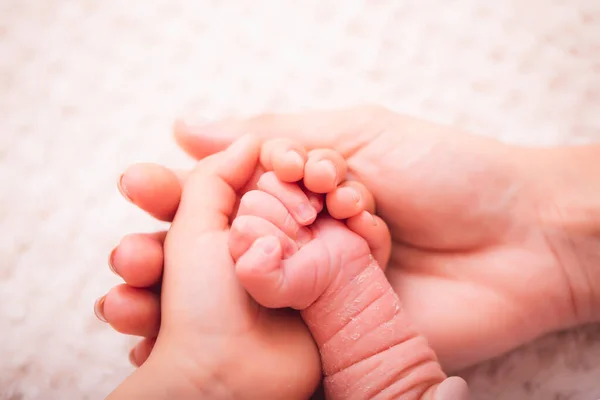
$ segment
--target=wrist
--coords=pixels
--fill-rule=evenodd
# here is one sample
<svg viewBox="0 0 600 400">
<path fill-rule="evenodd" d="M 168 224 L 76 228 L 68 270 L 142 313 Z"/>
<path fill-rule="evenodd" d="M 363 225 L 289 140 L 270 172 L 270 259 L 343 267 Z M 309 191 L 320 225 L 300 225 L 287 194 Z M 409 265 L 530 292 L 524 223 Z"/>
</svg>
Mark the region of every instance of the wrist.
<svg viewBox="0 0 600 400">
<path fill-rule="evenodd" d="M 135 371 L 110 394 L 107 400 L 116 400 L 138 398 L 142 398 L 151 400 L 192 399 L 208 398 L 213 399 L 230 399 L 227 388 L 220 385 L 218 380 L 214 379 L 216 374 L 211 368 L 201 368 L 197 365 L 193 366 L 187 366 L 180 362 L 188 357 L 177 357 L 172 354 L 167 357 L 162 357 L 154 352 L 149 359 L 139 368 Z M 188 373 L 193 368 L 194 374 Z"/>
<path fill-rule="evenodd" d="M 538 149 L 533 157 L 538 159 L 531 162 L 537 164 L 533 169 L 547 199 L 546 200 L 542 215 L 544 222 L 550 226 L 561 228 L 570 234 L 579 235 L 598 235 L 600 231 L 600 145 L 589 145 L 591 146 L 571 147 L 566 146 L 546 149 Z"/>
<path fill-rule="evenodd" d="M 530 174 L 540 226 L 569 284 L 574 318 L 566 324 L 573 325 L 590 322 L 600 317 L 600 270 L 597 266 L 600 261 L 600 145 L 570 146 L 530 150 L 525 151 L 527 160 L 525 164 Z"/>
</svg>

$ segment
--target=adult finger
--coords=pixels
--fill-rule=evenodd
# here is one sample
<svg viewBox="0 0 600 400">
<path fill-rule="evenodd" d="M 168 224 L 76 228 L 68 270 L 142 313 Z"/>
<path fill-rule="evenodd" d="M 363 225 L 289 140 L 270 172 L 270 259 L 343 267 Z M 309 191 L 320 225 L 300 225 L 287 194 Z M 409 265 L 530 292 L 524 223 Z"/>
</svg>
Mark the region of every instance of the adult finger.
<svg viewBox="0 0 600 400">
<path fill-rule="evenodd" d="M 375 201 L 373 196 L 367 188 L 361 183 L 357 181 L 346 181 L 330 192 L 326 196 L 326 203 L 329 214 L 336 219 L 345 219 L 356 215 L 363 211 L 367 211 L 373 215 L 375 212 Z"/>
<path fill-rule="evenodd" d="M 265 142 L 262 148 L 260 158 L 262 166 L 269 171 L 274 171 L 278 178 L 285 182 L 296 182 L 301 180 L 304 175 L 304 167 L 307 157 L 307 153 L 303 146 L 291 139 L 276 139 Z"/>
<path fill-rule="evenodd" d="M 113 288 L 96 302 L 94 310 L 99 319 L 106 321 L 117 331 L 125 334 L 142 336 L 147 337 L 153 337 L 157 335 L 160 324 L 160 301 L 158 295 L 146 289 L 137 289 L 123 284 Z"/>
<path fill-rule="evenodd" d="M 188 234 L 193 232 L 197 235 L 206 232 L 225 230 L 228 226 L 230 217 L 236 205 L 237 192 L 242 189 L 253 176 L 258 160 L 260 145 L 256 138 L 250 135 L 241 138 L 223 152 L 214 155 L 198 163 L 188 178 L 181 197 L 180 207 L 192 208 L 196 210 L 194 219 L 189 221 L 178 221 L 179 229 L 189 229 Z"/>
<path fill-rule="evenodd" d="M 116 246 L 110 254 L 109 263 L 111 270 L 121 277 L 129 286 L 143 288 L 158 284 L 162 275 L 164 258 L 163 249 L 166 231 L 149 234 L 131 234 L 122 238 L 118 246 Z"/>
<path fill-rule="evenodd" d="M 345 159 L 337 152 L 330 149 L 317 149 L 312 151 L 308 155 L 308 159 L 304 168 L 304 179 L 303 183 L 308 190 L 314 193 L 327 193 L 333 190 L 346 179 L 347 167 Z"/>
<path fill-rule="evenodd" d="M 383 108 L 375 106 L 362 106 L 330 111 L 315 111 L 291 114 L 266 114 L 244 119 L 228 119 L 202 125 L 196 125 L 180 120 L 176 121 L 174 128 L 175 137 L 179 145 L 194 158 L 201 159 L 224 149 L 235 140 L 245 134 L 250 133 L 257 135 L 261 140 L 276 138 L 285 138 L 292 139 L 309 149 L 320 148 L 330 148 L 339 151 L 345 158 L 354 153 L 383 131 L 393 118 L 395 114 Z"/>
<path fill-rule="evenodd" d="M 144 338 L 130 351 L 129 355 L 129 359 L 132 365 L 136 367 L 139 367 L 148 359 L 157 339 L 151 338 Z"/>
<path fill-rule="evenodd" d="M 348 228 L 366 240 L 373 256 L 380 266 L 385 270 L 391 254 L 391 247 L 392 243 L 390 233 L 384 221 L 380 218 L 371 214 L 365 210 L 345 221 Z"/>
<path fill-rule="evenodd" d="M 245 187 L 253 175 L 258 163 L 260 144 L 256 138 L 245 136 L 224 151 L 200 161 L 189 175 L 183 190 L 181 202 L 165 242 L 165 265 L 161 290 L 161 302 L 163 313 L 160 329 L 177 329 L 182 318 L 190 318 L 200 332 L 224 332 L 239 327 L 240 321 L 252 314 L 249 309 L 257 306 L 249 301 L 247 294 L 241 287 L 235 277 L 234 265 L 227 244 L 229 224 L 240 190 Z"/>
<path fill-rule="evenodd" d="M 174 216 L 180 201 L 182 188 L 182 181 L 185 180 L 187 173 L 183 171 L 177 172 L 156 164 L 145 163 L 131 165 L 120 177 L 118 183 L 119 190 L 126 199 L 159 220 L 167 221 L 171 221 Z"/>
</svg>

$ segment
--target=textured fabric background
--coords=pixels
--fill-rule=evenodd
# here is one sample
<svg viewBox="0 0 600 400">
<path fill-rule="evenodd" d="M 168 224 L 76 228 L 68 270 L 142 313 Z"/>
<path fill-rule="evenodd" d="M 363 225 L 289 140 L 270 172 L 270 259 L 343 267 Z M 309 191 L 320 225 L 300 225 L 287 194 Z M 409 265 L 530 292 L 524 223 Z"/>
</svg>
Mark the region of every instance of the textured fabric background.
<svg viewBox="0 0 600 400">
<path fill-rule="evenodd" d="M 178 167 L 191 164 L 173 145 L 169 129 L 175 116 L 192 111 L 204 118 L 269 111 L 343 106 L 366 102 L 382 104 L 398 111 L 461 126 L 479 133 L 526 144 L 580 143 L 600 139 L 600 0 L 503 0 L 307 1 L 111 0 L 0 0 L 0 228 L 0 400 L 100 399 L 131 371 L 126 359 L 130 340 L 114 333 L 92 316 L 92 302 L 118 281 L 105 266 L 109 250 L 126 232 L 155 229 L 160 226 L 121 199 L 114 184 L 122 168 L 136 161 L 155 161 Z M 466 372 L 476 399 L 600 399 L 600 326 L 551 336 L 507 356 Z"/>
</svg>

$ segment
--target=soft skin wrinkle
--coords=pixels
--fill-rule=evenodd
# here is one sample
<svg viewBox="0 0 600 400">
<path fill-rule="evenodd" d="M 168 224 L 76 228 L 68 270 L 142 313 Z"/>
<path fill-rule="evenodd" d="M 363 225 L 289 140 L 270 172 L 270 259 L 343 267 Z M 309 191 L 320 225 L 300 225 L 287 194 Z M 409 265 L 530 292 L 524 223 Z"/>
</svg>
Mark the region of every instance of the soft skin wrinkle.
<svg viewBox="0 0 600 400">
<path fill-rule="evenodd" d="M 595 267 L 600 256 L 598 248 L 600 182 L 595 175 L 600 146 L 560 147 L 545 149 L 527 149 L 476 136 L 466 135 L 454 129 L 404 118 L 382 109 L 371 107 L 332 112 L 280 115 L 214 123 L 209 127 L 182 127 L 178 133 L 194 139 L 187 150 L 199 157 L 221 150 L 236 137 L 248 132 L 257 132 L 265 139 L 273 136 L 295 138 L 310 148 L 324 146 L 342 151 L 352 168 L 349 175 L 362 180 L 378 200 L 378 212 L 384 215 L 393 229 L 393 255 L 388 266 L 389 277 L 407 312 L 413 316 L 416 324 L 427 337 L 449 372 L 500 354 L 547 332 L 598 320 L 600 269 Z M 481 198 L 465 196 L 460 202 L 451 197 L 457 194 L 442 185 L 423 201 L 422 193 L 430 191 L 432 181 L 437 181 L 456 165 L 468 165 L 474 158 L 487 179 L 466 181 L 490 199 L 511 199 L 513 195 L 509 187 L 489 184 L 495 177 L 509 175 L 507 182 L 515 184 L 516 208 L 503 208 L 507 201 L 497 201 L 498 207 L 491 207 L 469 228 L 484 228 L 499 234 L 469 248 L 464 246 L 465 237 L 472 237 L 473 230 L 464 227 L 464 219 L 481 206 Z M 179 204 L 179 191 L 167 190 L 159 197 L 153 196 L 153 189 L 128 183 L 127 189 L 132 201 L 153 214 L 167 204 Z M 403 152 L 407 164 L 437 158 L 446 162 L 429 162 L 430 169 L 423 175 L 409 176 L 420 170 L 399 165 L 398 158 L 387 157 L 395 149 L 431 140 L 440 142 L 440 146 L 421 146 L 421 151 Z M 438 212 L 447 209 L 449 204 L 463 204 L 458 214 Z M 384 176 L 371 171 L 382 163 L 390 174 Z M 484 318 L 474 316 L 470 310 L 475 301 Z M 488 218 L 495 209 L 507 218 Z M 434 213 L 442 220 L 422 220 Z M 442 157 L 446 148 L 454 154 L 450 157 Z M 510 220 L 508 233 L 501 226 Z M 498 321 L 505 325 L 498 330 Z"/>
<path fill-rule="evenodd" d="M 446 379 L 434 352 L 423 335 L 419 334 L 389 283 L 383 271 L 371 254 L 366 240 L 348 229 L 346 225 L 327 216 L 321 216 L 310 226 L 314 239 L 289 257 L 284 257 L 280 239 L 273 234 L 259 238 L 240 230 L 235 236 L 244 242 L 255 241 L 242 255 L 237 248 L 239 240 L 229 241 L 232 255 L 236 261 L 237 277 L 260 305 L 279 307 L 291 306 L 299 310 L 320 351 L 327 397 L 332 399 L 379 398 L 421 399 L 429 391 L 435 394 L 439 384 Z M 285 279 L 287 288 L 280 286 L 281 278 Z M 234 219 L 232 232 L 236 231 Z"/>
<path fill-rule="evenodd" d="M 425 338 L 417 333 L 401 307 L 399 300 L 387 282 L 384 274 L 373 258 L 367 254 L 347 264 L 339 271 L 343 278 L 337 277 L 323 295 L 314 304 L 301 312 L 321 352 L 327 397 L 334 399 L 361 398 L 420 398 L 430 387 L 444 380 L 445 376 Z M 358 271 L 355 275 L 347 271 Z"/>
<path fill-rule="evenodd" d="M 364 399 L 379 398 L 422 399 L 427 393 L 438 397 L 438 385 L 447 379 L 434 353 L 423 335 L 418 332 L 376 260 L 371 254 L 367 240 L 349 229 L 345 224 L 326 215 L 321 215 L 308 227 L 312 232 L 313 239 L 288 257 L 284 255 L 280 228 L 275 224 L 270 232 L 258 237 L 253 234 L 251 229 L 237 230 L 237 220 L 254 214 L 254 220 L 245 220 L 250 225 L 267 222 L 269 214 L 265 207 L 259 206 L 233 221 L 229 245 L 231 254 L 236 263 L 236 273 L 240 282 L 259 304 L 268 307 L 292 307 L 299 310 L 320 352 L 327 399 Z M 459 400 L 455 392 L 457 388 L 450 388 L 450 399 Z M 253 244 L 240 246 L 240 242 Z"/>
<path fill-rule="evenodd" d="M 323 147 L 337 150 L 345 157 L 349 167 L 348 176 L 361 181 L 377 200 L 377 213 L 383 216 L 391 229 L 393 255 L 389 261 L 381 259 L 381 250 L 369 242 L 375 257 L 387 266 L 388 276 L 407 311 L 432 345 L 446 370 L 455 371 L 501 354 L 547 333 L 598 320 L 600 307 L 600 269 L 595 267 L 600 256 L 595 233 L 600 225 L 600 182 L 595 175 L 600 146 L 559 147 L 544 149 L 510 145 L 482 136 L 474 136 L 451 127 L 434 124 L 399 115 L 383 108 L 366 106 L 340 110 L 310 112 L 298 114 L 274 114 L 245 119 L 230 119 L 202 126 L 177 124 L 176 134 L 188 152 L 198 158 L 222 150 L 236 138 L 249 132 L 257 133 L 262 139 L 285 138 L 296 141 L 308 150 Z M 128 184 L 127 189 L 133 201 L 151 213 L 179 204 L 179 194 L 165 181 L 163 196 L 154 197 L 152 188 Z M 454 186 L 432 185 L 443 177 L 450 182 L 453 178 L 449 171 L 461 170 L 463 178 L 468 165 L 480 172 L 481 179 L 462 180 L 466 186 L 457 191 Z M 481 199 L 491 199 L 496 206 L 485 208 L 477 219 L 472 210 L 481 210 Z M 496 285 L 499 271 L 517 285 Z M 469 310 L 476 301 L 481 315 L 495 318 L 474 318 Z M 499 314 L 506 325 L 496 330 Z M 514 297 L 510 308 L 501 301 Z M 483 232 L 481 243 L 473 242 Z M 413 166 L 423 162 L 422 170 Z M 522 324 L 524 314 L 529 326 Z M 509 206 L 516 195 L 514 207 Z M 474 192 L 480 196 L 465 195 Z"/>
</svg>

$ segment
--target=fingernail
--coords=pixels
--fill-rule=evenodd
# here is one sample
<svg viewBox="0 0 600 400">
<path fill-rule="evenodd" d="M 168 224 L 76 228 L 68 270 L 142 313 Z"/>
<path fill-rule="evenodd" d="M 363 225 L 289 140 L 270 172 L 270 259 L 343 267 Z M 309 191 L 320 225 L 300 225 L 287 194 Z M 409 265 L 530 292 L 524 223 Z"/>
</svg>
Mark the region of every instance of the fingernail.
<svg viewBox="0 0 600 400">
<path fill-rule="evenodd" d="M 374 226 L 377 226 L 378 224 L 377 217 L 376 219 L 375 215 L 368 213 L 371 216 L 373 223 Z"/>
<path fill-rule="evenodd" d="M 128 359 L 129 357 L 129 361 L 134 367 L 138 368 L 139 366 L 136 361 L 135 356 L 135 349 L 132 349 L 129 353 Z"/>
<path fill-rule="evenodd" d="M 296 211 L 297 216 L 300 220 L 297 222 L 306 224 L 311 223 L 314 218 L 316 218 L 316 212 L 314 208 L 308 203 L 302 203 L 297 206 Z"/>
<path fill-rule="evenodd" d="M 304 160 L 303 158 L 298 152 L 290 150 L 290 151 L 286 152 L 285 157 L 286 161 L 290 164 L 297 166 L 303 167 L 304 165 Z"/>
<path fill-rule="evenodd" d="M 300 247 L 308 243 L 312 240 L 312 234 L 310 230 L 304 227 L 300 227 L 296 234 L 296 241 Z"/>
<path fill-rule="evenodd" d="M 317 213 L 321 211 L 323 207 L 323 205 L 321 199 L 316 195 L 309 195 L 309 201 Z"/>
<path fill-rule="evenodd" d="M 101 296 L 98 300 L 97 299 L 94 305 L 94 313 L 99 320 L 103 322 L 107 322 L 107 321 L 104 315 L 104 310 L 105 296 Z"/>
<path fill-rule="evenodd" d="M 360 193 L 355 189 L 351 187 L 345 187 L 338 189 L 352 198 L 352 199 L 355 203 L 359 203 L 359 202 L 361 198 Z"/>
<path fill-rule="evenodd" d="M 111 251 L 109 256 L 108 263 L 109 267 L 112 272 L 118 276 L 120 276 L 119 275 L 114 266 L 114 262 L 115 254 L 118 248 L 118 246 Z"/>
<path fill-rule="evenodd" d="M 263 237 L 265 238 L 260 238 L 259 241 L 258 245 L 264 253 L 268 255 L 274 252 L 277 246 L 277 239 L 273 237 Z"/>
<path fill-rule="evenodd" d="M 323 160 L 318 162 L 319 167 L 328 170 L 329 174 L 334 177 L 334 185 L 338 186 L 337 185 L 338 183 L 337 170 L 332 162 L 327 160 Z"/>
<path fill-rule="evenodd" d="M 379 225 L 378 224 L 378 221 L 374 214 L 372 214 L 366 210 L 361 212 L 361 218 L 364 218 L 370 217 L 372 225 L 375 226 Z M 364 221 L 367 222 L 369 221 Z M 364 214 L 364 217 L 363 216 Z"/>
<path fill-rule="evenodd" d="M 121 174 L 118 180 L 117 185 L 118 189 L 121 194 L 127 201 L 132 202 L 131 198 L 128 193 L 126 186 L 123 184 L 123 180 L 125 173 Z"/>
</svg>

